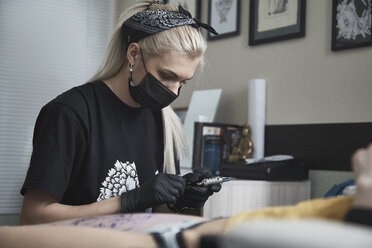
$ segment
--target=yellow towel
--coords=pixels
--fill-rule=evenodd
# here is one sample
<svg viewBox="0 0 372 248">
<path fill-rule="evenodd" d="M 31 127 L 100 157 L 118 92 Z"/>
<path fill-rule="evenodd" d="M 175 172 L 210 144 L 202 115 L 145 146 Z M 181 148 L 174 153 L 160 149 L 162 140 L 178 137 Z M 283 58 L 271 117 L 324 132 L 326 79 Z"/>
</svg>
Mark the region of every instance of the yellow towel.
<svg viewBox="0 0 372 248">
<path fill-rule="evenodd" d="M 257 210 L 250 211 L 244 212 L 239 213 L 229 218 L 227 224 L 225 228 L 225 232 L 229 231 L 233 227 L 241 223 L 251 219 L 274 218 L 285 218 L 289 219 L 304 218 L 322 218 L 336 220 L 343 220 L 346 213 L 351 207 L 353 200 L 354 196 L 348 195 L 350 196 L 339 196 L 328 198 L 322 198 L 303 201 L 295 205 L 289 206 L 268 207 Z"/>
</svg>

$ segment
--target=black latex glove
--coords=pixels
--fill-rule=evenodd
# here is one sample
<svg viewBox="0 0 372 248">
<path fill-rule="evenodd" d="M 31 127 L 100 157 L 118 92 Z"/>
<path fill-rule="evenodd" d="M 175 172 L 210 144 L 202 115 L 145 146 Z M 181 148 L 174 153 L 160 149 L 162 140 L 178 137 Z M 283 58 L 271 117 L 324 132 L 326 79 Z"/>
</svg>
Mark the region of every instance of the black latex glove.
<svg viewBox="0 0 372 248">
<path fill-rule="evenodd" d="M 185 180 L 187 186 L 183 195 L 177 202 L 175 205 L 175 209 L 181 210 L 185 208 L 199 208 L 203 207 L 206 201 L 214 192 L 218 192 L 221 188 L 221 185 L 203 186 L 199 186 L 195 184 L 206 178 L 211 177 L 211 174 L 207 173 L 200 174 L 198 173 L 189 173 L 183 176 Z"/>
<path fill-rule="evenodd" d="M 121 194 L 121 213 L 137 212 L 141 212 L 148 208 L 159 205 L 165 203 L 176 203 L 178 199 L 182 196 L 186 187 L 185 179 L 179 176 L 170 174 L 164 174 L 160 173 L 155 176 L 146 182 L 141 186 L 127 192 Z"/>
</svg>

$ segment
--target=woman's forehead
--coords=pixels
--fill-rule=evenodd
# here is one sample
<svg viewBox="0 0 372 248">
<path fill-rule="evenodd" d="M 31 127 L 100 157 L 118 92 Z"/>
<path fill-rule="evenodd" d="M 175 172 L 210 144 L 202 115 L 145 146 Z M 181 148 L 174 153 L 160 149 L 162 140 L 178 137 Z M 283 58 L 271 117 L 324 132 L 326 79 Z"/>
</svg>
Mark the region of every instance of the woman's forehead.
<svg viewBox="0 0 372 248">
<path fill-rule="evenodd" d="M 162 52 L 160 55 L 151 57 L 156 60 L 157 60 L 157 62 L 167 63 L 173 61 L 177 61 L 181 62 L 186 61 L 190 61 L 194 59 L 195 57 L 190 56 L 189 54 L 180 52 L 176 50 L 170 49 L 169 50 Z"/>
</svg>

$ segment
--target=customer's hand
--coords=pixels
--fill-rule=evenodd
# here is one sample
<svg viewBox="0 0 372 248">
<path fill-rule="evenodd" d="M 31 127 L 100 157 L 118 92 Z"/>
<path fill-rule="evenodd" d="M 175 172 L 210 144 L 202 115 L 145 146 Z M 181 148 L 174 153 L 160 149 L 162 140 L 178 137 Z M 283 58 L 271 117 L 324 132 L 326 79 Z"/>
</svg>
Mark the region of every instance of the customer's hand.
<svg viewBox="0 0 372 248">
<path fill-rule="evenodd" d="M 353 154 L 352 159 L 352 165 L 353 169 L 356 179 L 360 178 L 364 181 L 370 181 L 371 185 L 372 183 L 372 144 L 370 144 L 367 148 L 363 148 L 359 149 Z"/>
<path fill-rule="evenodd" d="M 177 202 L 175 205 L 175 209 L 181 210 L 185 208 L 199 208 L 203 207 L 208 198 L 215 192 L 217 192 L 221 189 L 221 185 L 203 186 L 199 186 L 195 184 L 204 179 L 212 176 L 210 172 L 206 171 L 200 171 L 197 173 L 189 173 L 183 176 L 186 182 L 187 186 L 183 195 Z"/>
<path fill-rule="evenodd" d="M 121 213 L 135 212 L 139 212 L 143 211 L 148 208 L 159 205 L 165 203 L 176 203 L 178 199 L 182 196 L 186 187 L 185 179 L 179 176 L 170 174 L 164 174 L 160 173 L 155 176 L 149 180 L 139 187 L 129 191 L 121 194 Z"/>
<path fill-rule="evenodd" d="M 372 143 L 366 148 L 359 149 L 352 155 L 352 165 L 355 177 L 357 188 L 353 203 L 354 208 L 355 207 L 372 208 L 372 193 L 371 195 L 372 189 Z"/>
</svg>

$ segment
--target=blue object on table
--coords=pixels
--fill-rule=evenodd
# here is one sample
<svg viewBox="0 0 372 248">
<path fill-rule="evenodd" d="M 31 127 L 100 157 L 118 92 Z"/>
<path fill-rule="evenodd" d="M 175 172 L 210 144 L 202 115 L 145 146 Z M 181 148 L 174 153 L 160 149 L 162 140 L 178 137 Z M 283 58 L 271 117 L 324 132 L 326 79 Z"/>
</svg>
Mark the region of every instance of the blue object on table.
<svg viewBox="0 0 372 248">
<path fill-rule="evenodd" d="M 323 196 L 326 197 L 331 197 L 344 194 L 343 193 L 343 190 L 347 187 L 353 185 L 355 185 L 355 180 L 353 179 L 349 179 L 345 181 L 338 184 L 336 184 Z"/>
<path fill-rule="evenodd" d="M 219 136 L 211 135 L 205 135 L 204 138 L 205 142 L 204 143 L 203 162 L 202 166 L 211 170 L 213 176 L 215 176 L 219 175 L 220 161 L 220 138 Z"/>
</svg>

